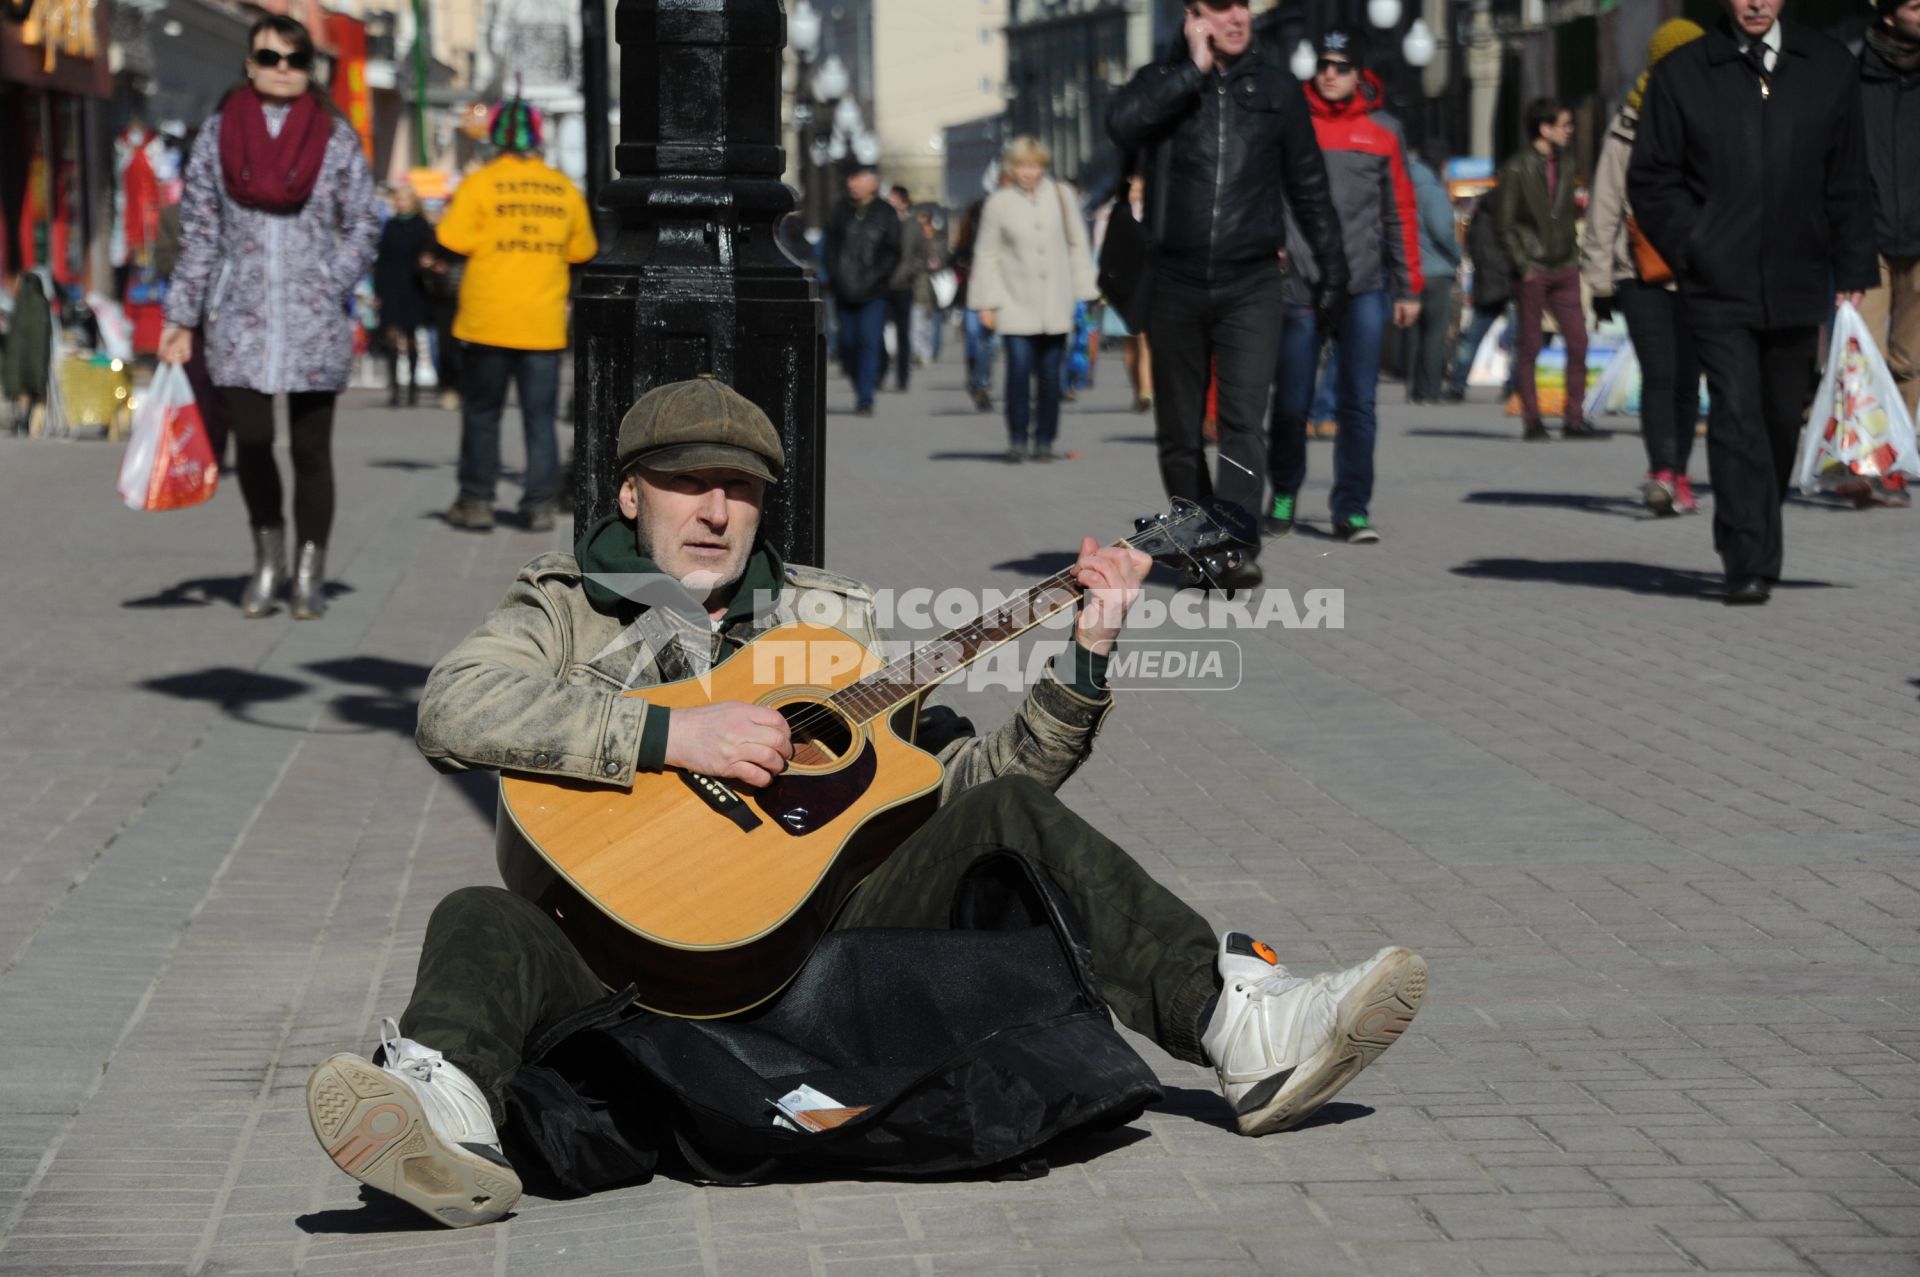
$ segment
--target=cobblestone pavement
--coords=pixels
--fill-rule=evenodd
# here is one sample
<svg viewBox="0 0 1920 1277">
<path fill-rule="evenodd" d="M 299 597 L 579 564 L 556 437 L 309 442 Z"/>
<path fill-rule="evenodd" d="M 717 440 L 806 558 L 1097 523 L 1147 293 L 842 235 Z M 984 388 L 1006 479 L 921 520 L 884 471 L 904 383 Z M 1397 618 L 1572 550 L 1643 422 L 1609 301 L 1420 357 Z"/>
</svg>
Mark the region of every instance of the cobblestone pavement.
<svg viewBox="0 0 1920 1277">
<path fill-rule="evenodd" d="M 828 1183 L 706 1190 L 667 1180 L 574 1202 L 531 1199 L 504 1225 L 449 1233 L 359 1190 L 316 1151 L 302 1107 L 306 1072 L 329 1052 L 368 1048 L 378 1018 L 405 1005 L 426 913 L 452 887 L 492 881 L 490 790 L 436 777 L 412 749 L 413 700 L 428 668 L 496 600 L 519 563 L 564 538 L 446 528 L 458 428 L 451 414 L 384 410 L 359 393 L 340 422 L 335 608 L 322 623 L 242 622 L 235 607 L 248 552 L 237 491 L 191 513 L 136 516 L 113 503 L 116 449 L 0 440 L 0 528 L 13 545 L 0 651 L 0 1270 L 24 1272 L 1080 1272 L 1387 1274 L 1718 1272 L 1914 1273 L 1920 1261 L 1917 889 L 1920 511 L 1787 510 L 1788 580 L 1765 609 L 1722 609 L 1707 518 L 1653 521 L 1630 498 L 1642 465 L 1636 438 L 1528 447 L 1491 408 L 1385 408 L 1375 513 L 1385 544 L 1348 548 L 1307 527 L 1265 554 L 1270 586 L 1344 590 L 1344 628 L 1236 632 L 1247 661 L 1237 692 L 1130 694 L 1066 797 L 1217 923 L 1258 932 L 1300 967 L 1356 961 L 1390 938 L 1430 959 L 1433 990 L 1413 1031 L 1306 1130 L 1252 1142 L 1231 1134 L 1209 1076 L 1141 1044 L 1168 1097 L 1127 1130 L 1062 1152 L 1048 1178 L 1021 1183 Z M 1118 375 L 1068 412 L 1062 442 L 1083 455 L 1054 467 L 998 465 L 1000 426 L 965 403 L 951 361 L 869 419 L 831 418 L 829 565 L 887 586 L 1011 587 L 1055 570 L 1085 532 L 1111 539 L 1160 503 L 1147 420 L 1125 412 Z M 1302 511 L 1324 531 L 1325 444 Z M 1008 693 L 956 698 L 991 722 Z"/>
</svg>

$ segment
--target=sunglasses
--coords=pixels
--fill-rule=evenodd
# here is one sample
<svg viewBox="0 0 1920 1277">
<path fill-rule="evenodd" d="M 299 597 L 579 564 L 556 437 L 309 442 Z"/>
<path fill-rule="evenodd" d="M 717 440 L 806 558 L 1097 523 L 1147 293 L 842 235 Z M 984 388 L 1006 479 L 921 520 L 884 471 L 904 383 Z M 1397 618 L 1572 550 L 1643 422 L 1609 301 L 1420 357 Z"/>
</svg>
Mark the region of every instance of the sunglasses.
<svg viewBox="0 0 1920 1277">
<path fill-rule="evenodd" d="M 1355 69 L 1354 64 L 1348 61 L 1328 58 L 1320 58 L 1317 62 L 1317 71 L 1322 72 L 1331 72 L 1343 75 L 1353 73 Z"/>
<path fill-rule="evenodd" d="M 306 72 L 311 69 L 313 62 L 313 55 L 308 52 L 297 51 L 284 55 L 274 49 L 263 48 L 252 51 L 251 58 L 254 64 L 263 69 L 274 69 L 284 63 L 291 70 L 298 72 Z"/>
</svg>

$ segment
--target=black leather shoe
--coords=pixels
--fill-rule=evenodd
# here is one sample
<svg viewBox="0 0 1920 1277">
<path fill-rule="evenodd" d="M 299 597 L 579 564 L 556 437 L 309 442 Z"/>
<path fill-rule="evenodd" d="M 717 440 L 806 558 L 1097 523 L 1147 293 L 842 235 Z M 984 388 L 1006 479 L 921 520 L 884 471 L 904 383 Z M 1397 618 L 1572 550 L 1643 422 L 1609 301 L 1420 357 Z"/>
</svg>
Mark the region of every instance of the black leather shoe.
<svg viewBox="0 0 1920 1277">
<path fill-rule="evenodd" d="M 1543 425 L 1529 425 L 1523 431 L 1522 437 L 1524 441 L 1551 441 L 1553 437 Z"/>
<path fill-rule="evenodd" d="M 1608 436 L 1589 424 L 1583 422 L 1568 425 L 1563 428 L 1561 439 L 1570 440 L 1593 440 L 1602 439 Z"/>
<path fill-rule="evenodd" d="M 1768 582 L 1760 578 L 1745 578 L 1731 583 L 1723 602 L 1728 606 L 1764 605 L 1770 599 L 1770 587 Z"/>
</svg>

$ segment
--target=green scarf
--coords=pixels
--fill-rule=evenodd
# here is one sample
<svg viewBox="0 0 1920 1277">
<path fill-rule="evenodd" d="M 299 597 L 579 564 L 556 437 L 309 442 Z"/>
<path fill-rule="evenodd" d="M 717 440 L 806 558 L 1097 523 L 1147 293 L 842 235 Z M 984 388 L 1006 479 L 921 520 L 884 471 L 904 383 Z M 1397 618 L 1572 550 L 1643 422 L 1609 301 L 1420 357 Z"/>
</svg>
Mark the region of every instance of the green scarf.
<svg viewBox="0 0 1920 1277">
<path fill-rule="evenodd" d="M 577 541 L 574 553 L 583 573 L 583 585 L 590 605 L 603 615 L 616 616 L 637 610 L 637 605 L 595 579 L 598 574 L 655 574 L 661 571 L 657 564 L 639 551 L 633 525 L 617 513 L 607 516 L 588 528 Z M 754 600 L 759 593 L 776 594 L 784 585 L 783 561 L 770 546 L 762 542 L 751 551 L 721 623 L 722 630 L 751 614 Z"/>
<path fill-rule="evenodd" d="M 1911 71 L 1920 64 L 1920 46 L 1901 40 L 1891 31 L 1878 24 L 1868 27 L 1865 36 L 1866 42 L 1895 70 L 1903 73 Z"/>
</svg>

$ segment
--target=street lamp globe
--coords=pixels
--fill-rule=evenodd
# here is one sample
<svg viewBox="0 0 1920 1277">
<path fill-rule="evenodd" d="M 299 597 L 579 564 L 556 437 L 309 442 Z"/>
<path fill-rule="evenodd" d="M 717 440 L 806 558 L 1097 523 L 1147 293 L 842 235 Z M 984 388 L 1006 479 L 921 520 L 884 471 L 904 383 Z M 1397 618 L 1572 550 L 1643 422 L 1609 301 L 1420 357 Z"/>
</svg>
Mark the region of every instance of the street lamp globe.
<svg viewBox="0 0 1920 1277">
<path fill-rule="evenodd" d="M 818 14 L 806 0 L 801 0 L 788 18 L 788 29 L 789 45 L 800 58 L 809 60 L 817 50 L 823 24 Z"/>
<path fill-rule="evenodd" d="M 1317 57 L 1310 41 L 1302 39 L 1296 47 L 1289 61 L 1289 68 L 1298 80 L 1306 81 L 1313 77 L 1317 68 Z"/>
<path fill-rule="evenodd" d="M 1403 41 L 1402 54 L 1406 63 L 1413 68 L 1422 69 L 1430 65 L 1436 55 L 1437 45 L 1432 32 L 1423 19 L 1415 18 Z"/>
<path fill-rule="evenodd" d="M 812 86 L 816 101 L 824 103 L 838 100 L 844 97 L 849 87 L 849 76 L 845 65 L 837 55 L 829 55 L 815 73 Z"/>
<path fill-rule="evenodd" d="M 1387 30 L 1397 25 L 1402 15 L 1402 6 L 1400 0 L 1368 0 L 1367 9 L 1367 17 L 1370 24 L 1376 29 Z"/>
<path fill-rule="evenodd" d="M 861 132 L 853 138 L 851 149 L 855 160 L 861 165 L 873 165 L 879 162 L 881 151 L 880 144 L 875 136 L 869 132 Z"/>
<path fill-rule="evenodd" d="M 851 136 L 862 130 L 863 122 L 858 103 L 850 97 L 844 97 L 839 100 L 833 115 L 833 125 L 836 132 Z"/>
</svg>

